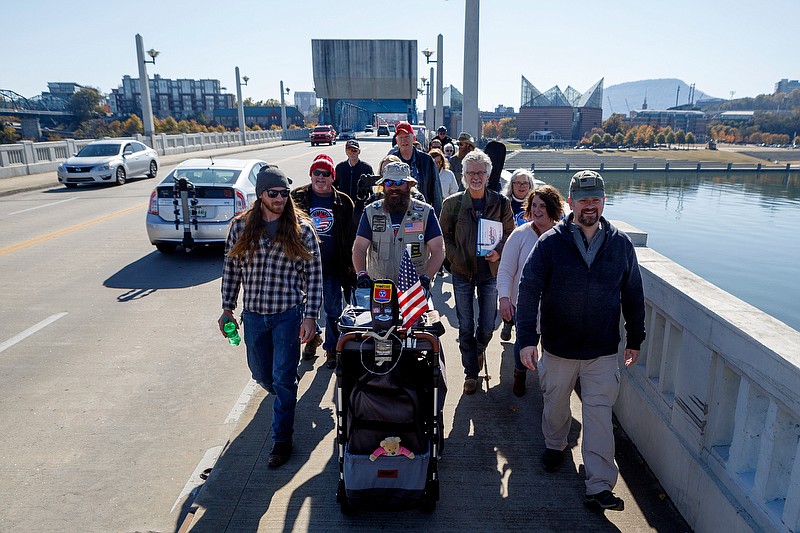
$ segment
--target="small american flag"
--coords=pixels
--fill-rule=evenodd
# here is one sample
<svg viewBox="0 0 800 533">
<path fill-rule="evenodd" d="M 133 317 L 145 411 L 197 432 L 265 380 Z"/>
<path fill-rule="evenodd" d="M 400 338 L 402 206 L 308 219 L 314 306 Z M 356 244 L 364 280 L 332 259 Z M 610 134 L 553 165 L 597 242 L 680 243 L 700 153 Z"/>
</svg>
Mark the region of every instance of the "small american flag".
<svg viewBox="0 0 800 533">
<path fill-rule="evenodd" d="M 398 299 L 400 312 L 402 316 L 402 328 L 408 329 L 429 309 L 425 294 L 420 283 L 418 275 L 409 255 L 407 250 L 404 250 L 400 263 L 398 279 Z"/>
</svg>

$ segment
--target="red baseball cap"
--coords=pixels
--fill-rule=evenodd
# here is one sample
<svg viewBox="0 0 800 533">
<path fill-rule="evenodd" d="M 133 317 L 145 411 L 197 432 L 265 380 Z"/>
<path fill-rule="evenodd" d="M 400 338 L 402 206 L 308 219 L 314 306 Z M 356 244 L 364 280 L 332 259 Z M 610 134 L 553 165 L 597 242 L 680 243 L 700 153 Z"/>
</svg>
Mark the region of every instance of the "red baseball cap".
<svg viewBox="0 0 800 533">
<path fill-rule="evenodd" d="M 396 124 L 396 134 L 406 134 L 415 135 L 414 131 L 412 127 L 409 123 L 405 121 L 401 121 Z"/>
</svg>

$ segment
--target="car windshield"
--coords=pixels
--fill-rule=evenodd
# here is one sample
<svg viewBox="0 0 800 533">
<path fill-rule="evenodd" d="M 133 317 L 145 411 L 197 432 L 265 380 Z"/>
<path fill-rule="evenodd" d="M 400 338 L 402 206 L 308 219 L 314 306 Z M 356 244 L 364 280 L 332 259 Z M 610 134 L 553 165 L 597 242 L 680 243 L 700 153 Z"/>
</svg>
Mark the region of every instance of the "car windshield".
<svg viewBox="0 0 800 533">
<path fill-rule="evenodd" d="M 326 126 L 317 126 L 314 131 L 317 132 L 326 132 L 330 131 L 330 128 Z"/>
<path fill-rule="evenodd" d="M 119 154 L 119 144 L 90 144 L 81 149 L 76 155 L 76 157 L 94 157 L 113 156 Z"/>
<path fill-rule="evenodd" d="M 198 169 L 176 169 L 172 174 L 172 178 L 168 177 L 164 182 L 185 178 L 193 184 L 227 184 L 234 183 L 237 179 L 241 172 L 240 170 L 216 168 L 202 168 Z"/>
</svg>

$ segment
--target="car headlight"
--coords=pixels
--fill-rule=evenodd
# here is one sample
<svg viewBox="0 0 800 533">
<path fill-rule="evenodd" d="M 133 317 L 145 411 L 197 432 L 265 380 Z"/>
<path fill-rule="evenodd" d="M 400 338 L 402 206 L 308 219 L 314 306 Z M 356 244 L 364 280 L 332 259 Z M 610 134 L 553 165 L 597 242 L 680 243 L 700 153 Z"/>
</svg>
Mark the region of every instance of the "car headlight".
<svg viewBox="0 0 800 533">
<path fill-rule="evenodd" d="M 103 163 L 105 164 L 101 164 L 96 167 L 95 166 L 95 170 L 100 171 L 107 171 L 111 169 L 110 165 L 107 163 Z"/>
<path fill-rule="evenodd" d="M 62 163 L 58 165 L 57 170 L 57 171 L 62 172 L 66 171 L 65 170 L 65 165 L 66 164 Z"/>
</svg>

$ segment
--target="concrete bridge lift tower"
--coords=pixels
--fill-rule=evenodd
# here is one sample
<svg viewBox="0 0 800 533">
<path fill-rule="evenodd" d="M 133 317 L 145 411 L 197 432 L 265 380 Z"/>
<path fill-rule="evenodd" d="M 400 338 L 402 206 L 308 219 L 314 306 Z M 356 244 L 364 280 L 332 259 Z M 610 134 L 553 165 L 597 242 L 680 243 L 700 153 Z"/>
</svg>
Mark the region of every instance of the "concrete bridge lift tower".
<svg viewBox="0 0 800 533">
<path fill-rule="evenodd" d="M 403 114 L 412 123 L 417 123 L 417 42 L 408 40 L 312 40 L 312 55 L 315 92 L 323 101 L 320 117 L 320 124 L 331 124 L 340 132 L 343 128 L 362 129 L 367 124 L 374 124 L 374 116 L 380 114 Z"/>
</svg>

